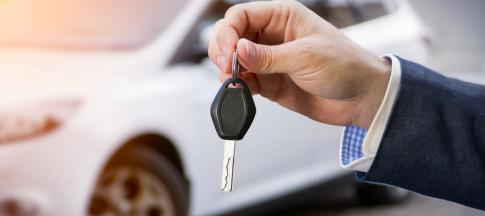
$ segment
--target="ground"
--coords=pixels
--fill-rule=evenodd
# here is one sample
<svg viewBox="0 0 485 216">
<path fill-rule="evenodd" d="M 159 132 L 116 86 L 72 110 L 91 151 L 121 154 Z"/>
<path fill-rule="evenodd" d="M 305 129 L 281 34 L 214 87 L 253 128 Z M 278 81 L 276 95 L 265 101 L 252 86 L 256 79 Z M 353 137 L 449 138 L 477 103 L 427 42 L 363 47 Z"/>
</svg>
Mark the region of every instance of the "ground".
<svg viewBox="0 0 485 216">
<path fill-rule="evenodd" d="M 375 205 L 371 206 L 362 204 L 356 196 L 355 184 L 361 184 L 356 181 L 352 173 L 335 180 L 324 182 L 319 186 L 310 188 L 299 192 L 290 196 L 280 198 L 271 202 L 263 203 L 241 211 L 224 214 L 222 216 L 245 216 L 249 215 L 254 216 L 420 216 L 424 215 L 429 216 L 485 216 L 485 211 L 480 211 L 450 202 L 429 197 L 413 193 L 404 201 L 394 204 Z"/>
<path fill-rule="evenodd" d="M 485 212 L 479 211 L 456 204 L 445 201 L 427 197 L 417 194 L 413 194 L 408 201 L 399 204 L 368 207 L 364 207 L 357 204 L 350 200 L 343 200 L 331 202 L 325 201 L 312 203 L 309 205 L 303 205 L 288 209 L 281 209 L 280 215 L 289 216 L 370 216 L 422 216 L 420 215 L 435 216 L 485 216 Z"/>
</svg>

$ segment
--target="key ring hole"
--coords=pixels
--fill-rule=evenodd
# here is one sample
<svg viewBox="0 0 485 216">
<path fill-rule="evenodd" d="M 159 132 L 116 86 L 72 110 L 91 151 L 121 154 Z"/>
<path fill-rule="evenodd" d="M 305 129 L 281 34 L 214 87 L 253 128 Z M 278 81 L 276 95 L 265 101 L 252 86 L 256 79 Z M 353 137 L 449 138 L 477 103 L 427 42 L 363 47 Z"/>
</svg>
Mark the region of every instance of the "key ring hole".
<svg viewBox="0 0 485 216">
<path fill-rule="evenodd" d="M 232 80 L 233 79 L 228 79 L 225 83 L 226 88 L 242 88 L 240 89 L 246 88 L 244 84 L 242 82 L 244 81 L 240 79 Z"/>
<path fill-rule="evenodd" d="M 241 83 L 239 79 L 235 80 L 236 81 L 232 80 L 231 81 L 227 83 L 226 87 L 229 88 L 244 88 L 244 87 Z"/>
<path fill-rule="evenodd" d="M 240 83 L 236 83 L 232 82 L 226 87 L 231 88 L 235 88 L 233 89 L 240 88 L 244 88 Z"/>
</svg>

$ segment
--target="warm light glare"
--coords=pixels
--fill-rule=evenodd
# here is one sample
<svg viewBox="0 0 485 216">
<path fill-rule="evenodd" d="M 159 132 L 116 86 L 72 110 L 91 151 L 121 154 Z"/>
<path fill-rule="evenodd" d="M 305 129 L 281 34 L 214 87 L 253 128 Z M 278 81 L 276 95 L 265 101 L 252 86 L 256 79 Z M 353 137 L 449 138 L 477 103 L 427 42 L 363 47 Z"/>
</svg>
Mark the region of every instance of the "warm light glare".
<svg viewBox="0 0 485 216">
<path fill-rule="evenodd" d="M 0 46 L 35 46 L 88 48 L 131 47 L 138 46 L 156 37 L 168 24 L 181 7 L 185 1 L 165 0 L 128 0 L 122 1 L 112 0 L 0 0 L 0 25 L 2 29 L 0 33 Z"/>
</svg>

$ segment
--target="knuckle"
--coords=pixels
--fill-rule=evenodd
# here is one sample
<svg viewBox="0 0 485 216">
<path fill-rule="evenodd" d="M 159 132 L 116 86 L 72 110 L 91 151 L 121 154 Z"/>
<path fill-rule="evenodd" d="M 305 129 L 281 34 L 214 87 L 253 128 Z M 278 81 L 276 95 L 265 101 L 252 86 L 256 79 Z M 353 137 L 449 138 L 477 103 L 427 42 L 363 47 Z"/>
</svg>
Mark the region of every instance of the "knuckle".
<svg viewBox="0 0 485 216">
<path fill-rule="evenodd" d="M 221 31 L 222 31 L 224 24 L 225 26 L 225 20 L 223 19 L 221 19 L 217 21 L 214 25 L 213 32 L 212 32 L 215 37 L 219 36 L 218 35 L 222 33 Z"/>
<path fill-rule="evenodd" d="M 214 25 L 214 31 L 217 31 L 223 23 L 223 19 L 219 19 Z"/>
<path fill-rule="evenodd" d="M 281 8 L 285 13 L 290 14 L 297 14 L 301 15 L 307 13 L 306 9 L 308 8 L 298 1 L 290 0 L 281 0 L 280 3 Z"/>
<path fill-rule="evenodd" d="M 284 7 L 289 10 L 295 9 L 300 5 L 302 4 L 297 1 L 291 0 L 279 0 L 274 2 L 278 3 L 277 4 L 283 7 Z"/>
<path fill-rule="evenodd" d="M 243 12 L 243 9 L 241 5 L 242 4 L 237 4 L 235 5 L 230 7 L 226 12 L 224 16 L 225 17 L 229 17 L 237 14 L 241 12 L 242 10 Z"/>
<path fill-rule="evenodd" d="M 279 18 L 283 17 L 287 17 L 290 13 L 292 9 L 290 5 L 284 1 L 280 1 L 282 2 L 276 2 L 275 10 L 273 10 L 273 13 L 274 17 L 279 17 Z"/>
<path fill-rule="evenodd" d="M 223 19 L 219 20 L 214 24 L 214 25 L 209 47 L 212 47 L 213 51 L 217 52 L 221 48 L 224 43 L 224 36 L 225 34 L 224 29 L 224 25 L 226 25 L 225 20 Z"/>
</svg>

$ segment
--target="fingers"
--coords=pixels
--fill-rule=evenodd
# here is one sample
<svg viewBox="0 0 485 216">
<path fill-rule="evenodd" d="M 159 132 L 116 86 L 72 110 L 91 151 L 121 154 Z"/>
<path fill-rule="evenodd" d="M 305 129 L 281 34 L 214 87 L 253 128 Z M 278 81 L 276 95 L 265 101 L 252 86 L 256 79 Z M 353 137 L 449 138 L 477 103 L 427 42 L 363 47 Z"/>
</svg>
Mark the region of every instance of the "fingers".
<svg viewBox="0 0 485 216">
<path fill-rule="evenodd" d="M 230 64 L 232 53 L 235 48 L 239 38 L 245 37 L 250 39 L 255 38 L 262 31 L 271 36 L 273 44 L 277 42 L 281 43 L 284 36 L 285 36 L 286 24 L 284 21 L 288 19 L 290 12 L 288 5 L 294 4 L 289 1 L 278 1 L 274 2 L 254 2 L 236 5 L 230 8 L 226 13 L 224 18 L 216 23 L 213 36 L 209 46 L 209 56 L 214 63 L 225 73 L 230 73 Z"/>
<path fill-rule="evenodd" d="M 208 53 L 209 57 L 219 68 L 222 72 L 226 73 L 230 73 L 230 57 L 236 45 L 230 45 L 232 44 L 236 44 L 239 38 L 237 34 L 234 29 L 233 29 L 228 25 L 226 20 L 223 19 L 218 21 L 215 25 L 214 30 L 213 37 L 210 42 L 209 47 Z"/>
<path fill-rule="evenodd" d="M 286 7 L 284 2 L 278 2 L 265 1 L 261 2 L 252 2 L 243 4 L 239 4 L 232 7 L 226 12 L 224 19 L 227 20 L 227 24 L 234 29 L 237 33 L 240 38 L 247 33 L 255 33 L 260 31 L 268 27 L 273 27 L 269 24 L 287 24 L 281 21 L 287 20 L 285 19 L 289 14 L 289 10 L 285 10 L 285 13 L 282 13 L 284 7 Z M 275 34 L 280 34 L 284 32 L 275 32 Z M 283 31 L 285 29 L 279 29 Z"/>
<path fill-rule="evenodd" d="M 239 61 L 243 67 L 252 72 L 259 74 L 288 73 L 295 70 L 299 67 L 299 62 L 296 62 L 299 57 L 294 54 L 298 53 L 294 50 L 298 48 L 294 42 L 289 42 L 284 44 L 269 46 L 271 45 L 265 45 L 257 44 L 253 42 L 243 38 L 237 43 Z"/>
</svg>

